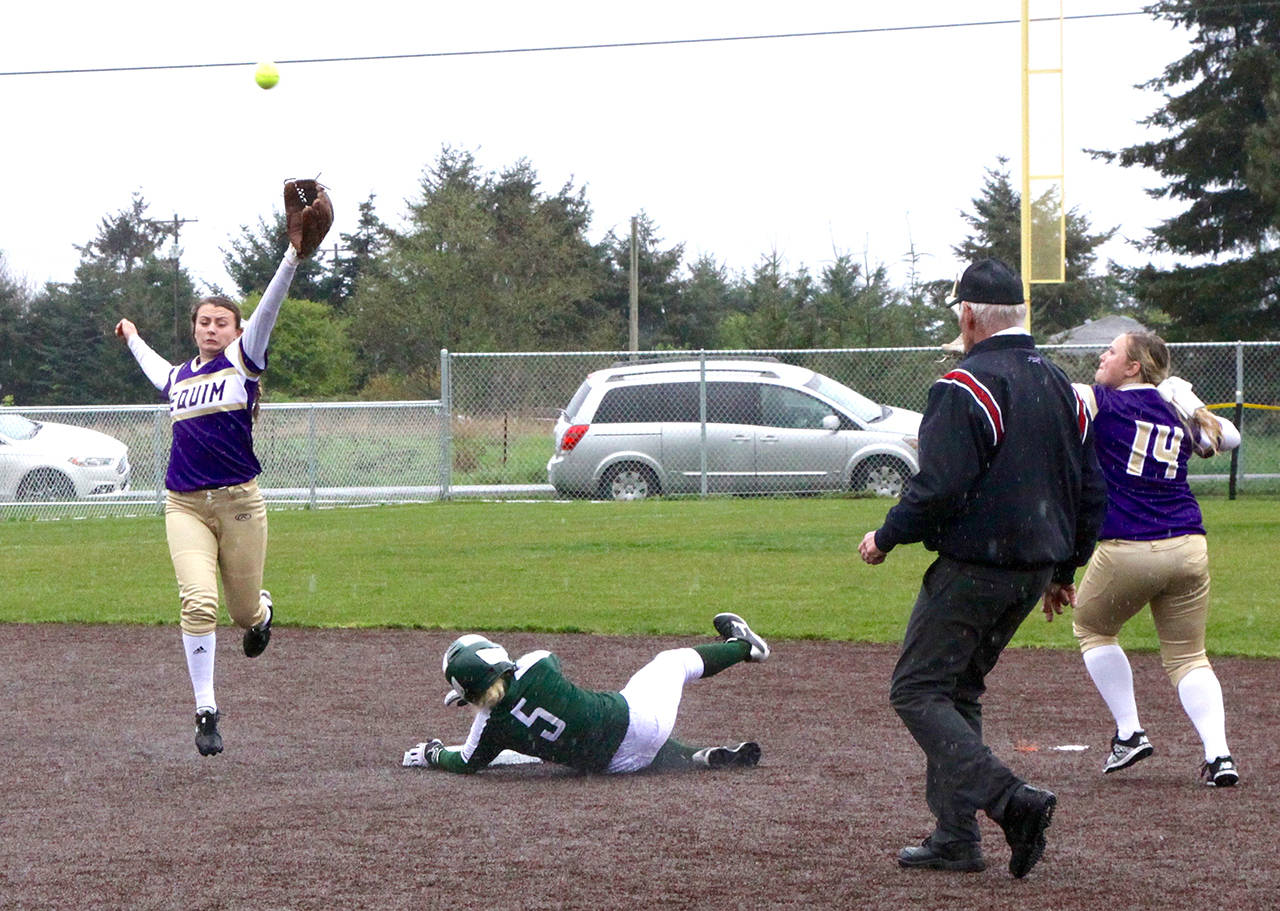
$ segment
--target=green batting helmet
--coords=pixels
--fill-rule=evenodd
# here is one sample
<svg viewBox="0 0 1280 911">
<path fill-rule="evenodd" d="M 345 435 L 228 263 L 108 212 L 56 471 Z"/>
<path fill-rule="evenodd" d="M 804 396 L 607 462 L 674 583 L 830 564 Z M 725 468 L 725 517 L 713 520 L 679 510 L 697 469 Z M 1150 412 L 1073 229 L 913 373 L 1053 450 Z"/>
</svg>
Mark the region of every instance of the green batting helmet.
<svg viewBox="0 0 1280 911">
<path fill-rule="evenodd" d="M 445 652 L 442 665 L 444 675 L 451 686 L 455 689 L 469 702 L 474 702 L 502 675 L 515 670 L 516 666 L 503 647 L 477 634 L 466 634 L 455 640 Z"/>
</svg>

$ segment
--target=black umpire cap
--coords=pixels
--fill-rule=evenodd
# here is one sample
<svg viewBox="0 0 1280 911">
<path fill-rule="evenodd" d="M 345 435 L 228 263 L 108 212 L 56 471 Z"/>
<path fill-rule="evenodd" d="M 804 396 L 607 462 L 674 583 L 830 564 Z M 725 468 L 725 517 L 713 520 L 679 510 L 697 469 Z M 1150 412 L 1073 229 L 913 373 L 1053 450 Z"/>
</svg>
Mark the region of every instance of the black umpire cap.
<svg viewBox="0 0 1280 911">
<path fill-rule="evenodd" d="M 962 302 L 1008 305 L 1018 305 L 1024 302 L 1022 282 L 1016 273 L 1002 261 L 992 258 L 974 263 L 967 268 L 955 285 L 948 306 L 954 306 Z"/>
</svg>

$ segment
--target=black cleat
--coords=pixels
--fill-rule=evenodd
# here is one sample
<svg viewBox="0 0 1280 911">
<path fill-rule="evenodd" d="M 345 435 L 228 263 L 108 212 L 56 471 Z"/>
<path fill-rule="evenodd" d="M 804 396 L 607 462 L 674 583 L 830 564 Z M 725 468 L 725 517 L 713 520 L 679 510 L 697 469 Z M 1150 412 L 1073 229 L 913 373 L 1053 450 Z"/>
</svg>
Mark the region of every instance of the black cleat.
<svg viewBox="0 0 1280 911">
<path fill-rule="evenodd" d="M 269 591 L 262 589 L 260 596 L 268 611 L 266 619 L 246 630 L 243 639 L 243 646 L 244 654 L 250 658 L 257 657 L 266 649 L 270 639 L 273 616 L 273 603 Z"/>
<path fill-rule="evenodd" d="M 220 711 L 206 709 L 197 713 L 196 718 L 197 732 L 195 738 L 196 747 L 202 756 L 208 756 L 217 754 L 223 751 L 222 739 L 216 725 L 220 717 Z"/>
<path fill-rule="evenodd" d="M 1135 732 L 1126 740 L 1120 740 L 1116 734 L 1112 736 L 1110 753 L 1105 761 L 1103 770 L 1104 774 L 1126 768 L 1153 754 L 1153 747 L 1144 731 L 1140 730 Z"/>
<path fill-rule="evenodd" d="M 1231 755 L 1216 758 L 1210 762 L 1205 762 L 1201 769 L 1200 777 L 1205 786 L 1221 788 L 1234 786 L 1238 783 L 1239 777 L 1237 768 Z"/>
<path fill-rule="evenodd" d="M 1009 864 L 1009 872 L 1016 878 L 1025 877 L 1040 859 L 1046 847 L 1045 830 L 1050 825 L 1056 804 L 1056 796 L 1051 792 L 1026 785 L 1020 785 L 1010 798 L 1000 823 L 1012 852 Z"/>
<path fill-rule="evenodd" d="M 718 747 L 706 748 L 696 751 L 691 758 L 694 763 L 712 769 L 735 767 L 752 767 L 758 764 L 762 754 L 759 744 L 755 742 L 744 742 L 735 747 Z"/>
<path fill-rule="evenodd" d="M 738 615 L 733 613 L 719 613 L 713 619 L 713 625 L 719 635 L 725 640 L 737 639 L 747 642 L 750 646 L 750 653 L 745 660 L 749 662 L 763 662 L 770 656 L 770 649 L 765 640 L 751 630 L 746 621 Z"/>
</svg>

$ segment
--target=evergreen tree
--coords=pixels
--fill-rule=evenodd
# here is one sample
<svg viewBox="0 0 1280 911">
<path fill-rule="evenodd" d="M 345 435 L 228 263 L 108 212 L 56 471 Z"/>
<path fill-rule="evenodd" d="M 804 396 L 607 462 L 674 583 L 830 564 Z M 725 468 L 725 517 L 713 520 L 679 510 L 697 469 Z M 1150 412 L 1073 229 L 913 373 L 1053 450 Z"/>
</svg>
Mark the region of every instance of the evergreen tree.
<svg viewBox="0 0 1280 911">
<path fill-rule="evenodd" d="M 656 226 L 646 213 L 637 216 L 638 314 L 638 342 L 640 349 L 682 346 L 680 342 L 690 334 L 699 314 L 686 310 L 685 288 L 678 275 L 683 254 L 683 244 L 664 250 Z M 624 331 L 624 337 L 629 339 L 630 302 L 630 227 L 622 237 L 611 230 L 604 239 L 609 259 L 609 280 L 601 290 L 600 301 L 610 314 L 616 314 Z"/>
<path fill-rule="evenodd" d="M 359 217 L 356 231 L 350 234 L 340 233 L 341 245 L 345 249 L 333 269 L 336 275 L 336 295 L 335 308 L 342 312 L 354 294 L 362 275 L 385 250 L 391 235 L 390 229 L 375 213 L 373 193 L 359 205 Z"/>
<path fill-rule="evenodd" d="M 703 254 L 689 268 L 689 275 L 683 282 L 679 309 L 674 313 L 668 313 L 665 331 L 662 341 L 677 349 L 692 350 L 714 348 L 719 343 L 718 336 L 720 323 L 729 313 L 743 310 L 745 295 L 741 285 L 731 279 L 725 267 L 708 254 Z"/>
<path fill-rule="evenodd" d="M 818 320 L 814 305 L 815 291 L 812 278 L 803 266 L 793 275 L 786 271 L 780 254 L 776 250 L 763 257 L 753 270 L 751 279 L 744 287 L 744 309 L 730 314 L 722 320 L 719 331 L 720 347 L 733 349 L 785 349 L 811 346 Z"/>
<path fill-rule="evenodd" d="M 222 249 L 224 266 L 236 285 L 240 296 L 262 295 L 274 275 L 289 244 L 286 217 L 282 211 L 276 211 L 270 221 L 260 216 L 254 229 L 242 224 L 240 237 L 231 239 L 231 250 Z M 324 263 L 326 256 L 331 259 L 333 255 L 332 248 L 322 249 L 298 264 L 289 293 L 298 298 L 327 303 L 336 310 L 341 310 L 344 299 L 345 284 L 342 276 Z"/>
<path fill-rule="evenodd" d="M 532 166 L 523 160 L 497 174 L 483 172 L 471 154 L 446 147 L 420 183 L 421 196 L 410 204 L 406 229 L 386 234 L 386 251 L 362 274 L 350 307 L 353 336 L 370 376 L 412 378 L 437 361 L 441 347 L 476 351 L 614 347 L 625 332 L 600 301 L 600 289 L 608 277 L 607 250 L 585 239 L 591 213 L 583 192 L 567 184 L 554 194 L 543 194 Z M 380 389 L 394 388 L 394 381 L 379 381 Z"/>
<path fill-rule="evenodd" d="M 20 344 L 31 401 L 48 404 L 86 404 L 154 402 L 156 393 L 112 331 L 119 319 L 127 317 L 137 325 L 140 333 L 157 352 L 175 362 L 193 354 L 189 313 L 196 292 L 187 271 L 160 254 L 167 235 L 163 223 L 146 218 L 147 203 L 136 193 L 130 207 L 102 219 L 97 237 L 77 248 L 82 255 L 71 284 L 50 284 L 28 314 Z"/>
<path fill-rule="evenodd" d="M 818 323 L 811 345 L 817 347 L 889 347 L 925 344 L 928 340 L 915 329 L 916 315 L 902 292 L 892 286 L 886 266 L 864 267 L 854 262 L 849 254 L 841 254 L 822 270 L 815 300 Z"/>
<path fill-rule="evenodd" d="M 1164 94 L 1164 105 L 1142 122 L 1166 135 L 1116 152 L 1095 151 L 1094 156 L 1122 165 L 1152 168 L 1169 182 L 1149 192 L 1155 197 L 1185 201 L 1187 208 L 1153 228 L 1146 250 L 1198 258 L 1199 263 L 1162 268 L 1150 265 L 1131 271 L 1136 295 L 1143 304 L 1164 311 L 1172 318 L 1167 337 L 1184 340 L 1264 339 L 1280 335 L 1280 249 L 1276 249 L 1280 224 L 1280 8 L 1275 3 L 1232 0 L 1166 0 L 1146 8 L 1152 15 L 1190 30 L 1192 50 L 1144 86 Z"/>
<path fill-rule="evenodd" d="M 32 293 L 24 284 L 11 275 L 7 267 L 4 254 L 0 251 L 0 403 L 27 402 L 27 379 L 29 364 L 24 363 L 20 352 L 25 348 L 25 322 L 32 304 Z"/>
<path fill-rule="evenodd" d="M 1065 283 L 1038 283 L 1031 286 L 1032 328 L 1040 338 L 1071 328 L 1088 319 L 1103 315 L 1104 308 L 1115 305 L 1112 288 L 1103 277 L 1092 275 L 1097 259 L 1096 249 L 1115 235 L 1117 228 L 1092 234 L 1090 220 L 1073 206 L 1066 213 Z M 952 250 L 966 264 L 994 256 L 1019 271 L 1021 256 L 1021 194 L 1012 184 L 1006 158 L 1000 157 L 996 168 L 987 169 L 981 194 L 972 200 L 974 211 L 961 214 L 973 232 Z M 1033 208 L 1057 210 L 1057 199 L 1033 200 Z"/>
</svg>

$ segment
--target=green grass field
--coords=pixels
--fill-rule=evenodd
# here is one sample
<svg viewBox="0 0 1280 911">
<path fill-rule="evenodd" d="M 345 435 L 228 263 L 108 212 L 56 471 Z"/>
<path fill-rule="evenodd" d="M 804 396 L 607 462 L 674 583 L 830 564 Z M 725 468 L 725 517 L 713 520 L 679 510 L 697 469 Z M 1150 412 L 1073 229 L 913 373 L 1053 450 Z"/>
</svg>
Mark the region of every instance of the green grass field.
<svg viewBox="0 0 1280 911">
<path fill-rule="evenodd" d="M 724 609 L 741 612 L 769 637 L 891 642 L 899 640 L 929 554 L 919 545 L 896 549 L 883 566 L 867 567 L 856 554 L 863 532 L 879 525 L 889 501 L 845 498 L 715 499 L 624 503 L 561 502 L 499 503 L 460 502 L 350 509 L 272 512 L 266 585 L 273 591 L 282 626 L 470 628 L 679 635 L 709 634 L 711 615 Z M 0 563 L 4 568 L 0 621 L 177 624 L 177 598 L 160 517 L 0 523 Z M 1274 500 L 1203 498 L 1214 578 L 1209 639 L 1212 654 L 1280 656 L 1278 612 L 1265 597 L 1280 548 L 1280 512 Z M 1014 644 L 1074 648 L 1069 622 L 1046 623 L 1037 611 L 1024 626 Z M 1156 642 L 1146 612 L 1125 630 L 1125 646 L 1149 650 Z"/>
</svg>

